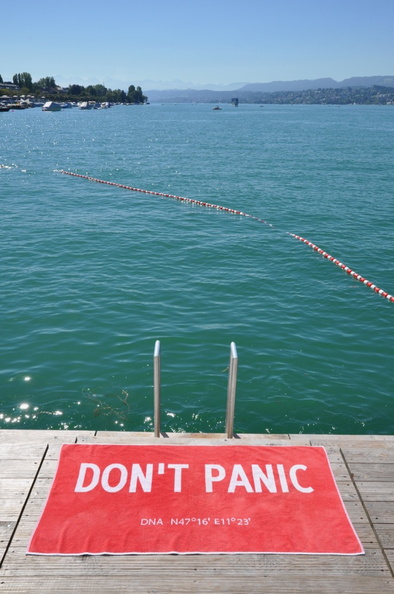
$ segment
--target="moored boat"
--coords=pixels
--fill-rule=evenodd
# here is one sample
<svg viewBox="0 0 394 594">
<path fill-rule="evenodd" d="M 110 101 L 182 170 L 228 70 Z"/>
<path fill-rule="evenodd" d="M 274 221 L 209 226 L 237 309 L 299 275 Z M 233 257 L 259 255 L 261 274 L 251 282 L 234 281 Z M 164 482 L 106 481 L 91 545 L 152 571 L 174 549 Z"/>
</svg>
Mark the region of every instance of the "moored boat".
<svg viewBox="0 0 394 594">
<path fill-rule="evenodd" d="M 42 107 L 42 111 L 60 111 L 61 109 L 61 105 L 57 103 L 52 101 L 47 101 Z"/>
<path fill-rule="evenodd" d="M 89 103 L 91 102 L 84 101 L 83 102 L 79 102 L 78 105 L 79 109 L 88 110 L 93 108 L 93 104 Z"/>
</svg>

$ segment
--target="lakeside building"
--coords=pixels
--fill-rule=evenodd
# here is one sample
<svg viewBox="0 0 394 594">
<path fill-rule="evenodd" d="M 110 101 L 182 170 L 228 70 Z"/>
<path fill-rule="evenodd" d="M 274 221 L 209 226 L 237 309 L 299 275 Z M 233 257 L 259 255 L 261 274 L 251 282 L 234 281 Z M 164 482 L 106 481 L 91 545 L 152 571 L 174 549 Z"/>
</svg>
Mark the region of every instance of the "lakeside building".
<svg viewBox="0 0 394 594">
<path fill-rule="evenodd" d="M 4 83 L 0 83 L 0 89 L 15 90 L 15 91 L 19 90 L 19 86 L 10 82 L 2 82 Z"/>
</svg>

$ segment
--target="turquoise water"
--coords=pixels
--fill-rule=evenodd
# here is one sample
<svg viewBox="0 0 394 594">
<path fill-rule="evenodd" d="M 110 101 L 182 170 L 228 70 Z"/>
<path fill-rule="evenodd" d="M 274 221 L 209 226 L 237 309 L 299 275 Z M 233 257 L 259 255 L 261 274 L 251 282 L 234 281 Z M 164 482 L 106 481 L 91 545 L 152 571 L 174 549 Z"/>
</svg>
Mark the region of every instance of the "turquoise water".
<svg viewBox="0 0 394 594">
<path fill-rule="evenodd" d="M 236 342 L 239 358 L 235 428 L 237 432 L 348 433 L 394 433 L 392 369 L 394 306 L 287 233 L 296 233 L 308 239 L 389 293 L 394 294 L 393 190 L 394 186 L 394 108 L 366 106 L 224 106 L 220 112 L 207 105 L 151 105 L 88 111 L 73 109 L 51 114 L 37 109 L 0 114 L 0 196 L 2 217 L 1 256 L 0 428 L 152 430 L 153 382 L 153 350 L 156 339 L 162 342 L 162 429 L 169 431 L 224 431 L 230 341 Z M 248 218 L 151 195 L 137 193 L 60 174 L 61 169 L 140 188 L 174 194 L 238 209 L 269 222 L 273 227 Z"/>
</svg>

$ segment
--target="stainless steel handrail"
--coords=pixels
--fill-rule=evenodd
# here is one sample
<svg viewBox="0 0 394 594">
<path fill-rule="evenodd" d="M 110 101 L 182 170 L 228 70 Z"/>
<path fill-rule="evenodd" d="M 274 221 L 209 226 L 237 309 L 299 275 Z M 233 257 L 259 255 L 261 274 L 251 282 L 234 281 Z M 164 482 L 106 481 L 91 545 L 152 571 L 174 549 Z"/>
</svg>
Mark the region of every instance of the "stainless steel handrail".
<svg viewBox="0 0 394 594">
<path fill-rule="evenodd" d="M 161 348 L 160 347 L 160 342 L 158 339 L 155 344 L 154 354 L 153 358 L 154 366 L 154 437 L 160 437 L 160 401 L 161 389 L 160 370 L 161 366 L 160 355 Z"/>
<path fill-rule="evenodd" d="M 238 360 L 238 356 L 236 346 L 233 341 L 230 346 L 230 356 L 229 373 L 227 395 L 226 427 L 227 438 L 233 438 L 234 434 L 234 415 L 235 409 L 236 387 L 237 380 Z"/>
</svg>

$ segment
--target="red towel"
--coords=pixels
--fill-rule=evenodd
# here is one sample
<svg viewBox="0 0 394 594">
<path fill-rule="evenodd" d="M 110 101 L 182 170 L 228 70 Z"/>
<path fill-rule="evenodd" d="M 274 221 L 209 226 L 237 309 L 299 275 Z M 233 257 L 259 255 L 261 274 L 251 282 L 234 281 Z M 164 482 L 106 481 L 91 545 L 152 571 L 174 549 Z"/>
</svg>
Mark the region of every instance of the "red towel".
<svg viewBox="0 0 394 594">
<path fill-rule="evenodd" d="M 226 445 L 218 446 L 160 445 L 96 445 L 74 444 L 63 445 L 57 470 L 49 496 L 28 548 L 27 553 L 49 555 L 188 553 L 293 553 L 357 555 L 364 552 L 347 514 L 334 479 L 325 449 L 321 447 L 261 446 Z"/>
</svg>

